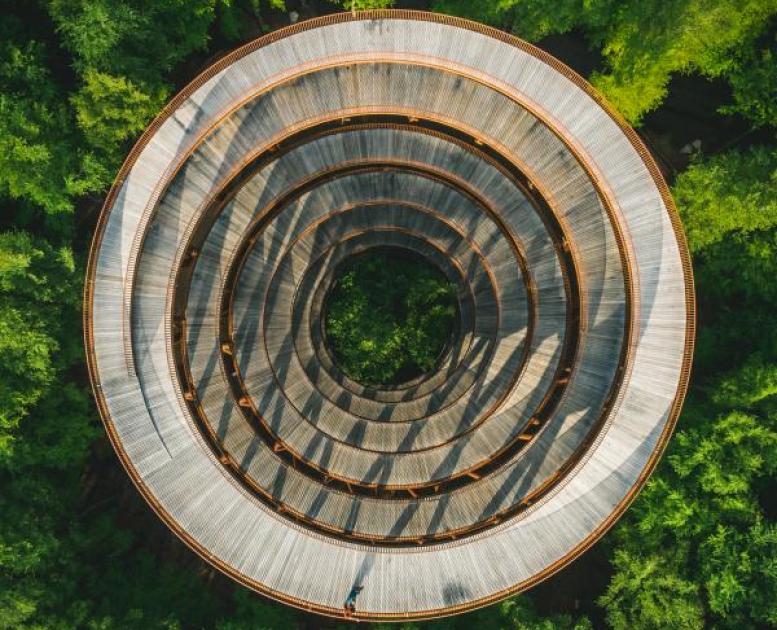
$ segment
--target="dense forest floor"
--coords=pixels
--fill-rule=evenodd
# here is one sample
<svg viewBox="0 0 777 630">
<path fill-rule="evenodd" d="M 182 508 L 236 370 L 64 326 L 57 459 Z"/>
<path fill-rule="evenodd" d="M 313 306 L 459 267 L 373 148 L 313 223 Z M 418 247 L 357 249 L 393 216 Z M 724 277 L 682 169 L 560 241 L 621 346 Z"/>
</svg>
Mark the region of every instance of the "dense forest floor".
<svg viewBox="0 0 777 630">
<path fill-rule="evenodd" d="M 300 20 L 341 9 L 323 0 L 149 0 L 57 0 L 20 3 L 0 1 L 0 628 L 335 628 L 338 622 L 294 611 L 242 590 L 189 551 L 154 515 L 131 484 L 103 433 L 91 398 L 81 345 L 80 295 L 87 251 L 104 195 L 129 148 L 164 102 L 208 65 L 243 42 L 289 23 L 293 11 Z M 530 39 L 589 79 L 636 125 L 670 182 L 689 237 L 697 281 L 699 332 L 691 391 L 675 437 L 657 473 L 619 525 L 584 556 L 525 595 L 482 611 L 421 626 L 445 628 L 764 628 L 777 626 L 777 494 L 774 477 L 777 461 L 777 201 L 775 0 L 592 0 L 584 4 L 571 0 L 443 0 L 395 3 L 403 8 L 433 9 L 473 17 Z"/>
</svg>

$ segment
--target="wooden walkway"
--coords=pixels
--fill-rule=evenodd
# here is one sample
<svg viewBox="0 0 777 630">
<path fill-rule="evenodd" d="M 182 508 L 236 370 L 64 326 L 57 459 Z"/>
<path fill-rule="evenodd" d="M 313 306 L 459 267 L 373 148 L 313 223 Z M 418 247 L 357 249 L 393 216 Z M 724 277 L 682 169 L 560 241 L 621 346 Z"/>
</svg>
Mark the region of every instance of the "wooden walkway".
<svg viewBox="0 0 777 630">
<path fill-rule="evenodd" d="M 133 150 L 106 202 L 90 256 L 85 301 L 86 342 L 95 394 L 109 435 L 131 478 L 162 519 L 201 556 L 243 584 L 291 605 L 337 616 L 352 586 L 362 585 L 355 616 L 379 620 L 425 618 L 465 611 L 527 588 L 578 556 L 613 524 L 648 477 L 671 433 L 686 389 L 694 329 L 692 278 L 683 236 L 665 184 L 641 142 L 583 81 L 560 63 L 523 42 L 473 23 L 419 12 L 385 11 L 331 16 L 281 30 L 236 51 L 207 71 L 171 102 Z M 330 354 L 321 324 L 329 291 L 341 262 L 373 248 L 402 249 L 435 263 L 457 288 L 460 324 L 436 370 L 395 388 L 365 387 L 342 373 Z"/>
</svg>

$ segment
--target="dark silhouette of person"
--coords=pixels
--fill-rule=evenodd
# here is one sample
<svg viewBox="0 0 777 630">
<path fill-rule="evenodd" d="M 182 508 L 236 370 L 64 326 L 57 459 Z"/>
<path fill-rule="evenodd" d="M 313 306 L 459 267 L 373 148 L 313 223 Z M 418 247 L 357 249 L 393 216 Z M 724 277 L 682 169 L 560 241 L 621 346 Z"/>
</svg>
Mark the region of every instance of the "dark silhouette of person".
<svg viewBox="0 0 777 630">
<path fill-rule="evenodd" d="M 345 614 L 346 617 L 349 617 L 355 613 L 356 607 L 356 599 L 359 593 L 363 590 L 363 586 L 359 585 L 354 585 L 348 595 L 346 599 L 344 604 Z"/>
</svg>

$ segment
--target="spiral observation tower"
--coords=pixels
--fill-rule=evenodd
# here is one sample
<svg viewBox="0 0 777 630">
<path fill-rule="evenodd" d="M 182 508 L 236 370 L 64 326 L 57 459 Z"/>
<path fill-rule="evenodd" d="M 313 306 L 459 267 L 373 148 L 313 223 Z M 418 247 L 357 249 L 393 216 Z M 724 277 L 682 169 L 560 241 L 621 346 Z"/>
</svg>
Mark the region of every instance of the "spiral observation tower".
<svg viewBox="0 0 777 630">
<path fill-rule="evenodd" d="M 94 390 L 111 442 L 139 491 L 168 526 L 205 560 L 248 587 L 285 603 L 322 614 L 343 615 L 343 601 L 359 585 L 355 616 L 375 620 L 426 618 L 463 612 L 528 588 L 579 556 L 620 517 L 654 467 L 672 431 L 686 390 L 694 332 L 692 276 L 683 234 L 665 183 L 640 139 L 581 78 L 551 56 L 511 36 L 465 20 L 418 12 L 381 11 L 329 16 L 276 31 L 225 56 L 173 99 L 134 147 L 109 194 L 93 241 L 85 297 L 86 344 Z M 434 370 L 396 387 L 364 385 L 340 370 L 320 322 L 337 269 L 354 256 L 387 246 L 429 260 L 455 286 L 459 320 L 447 349 Z"/>
</svg>

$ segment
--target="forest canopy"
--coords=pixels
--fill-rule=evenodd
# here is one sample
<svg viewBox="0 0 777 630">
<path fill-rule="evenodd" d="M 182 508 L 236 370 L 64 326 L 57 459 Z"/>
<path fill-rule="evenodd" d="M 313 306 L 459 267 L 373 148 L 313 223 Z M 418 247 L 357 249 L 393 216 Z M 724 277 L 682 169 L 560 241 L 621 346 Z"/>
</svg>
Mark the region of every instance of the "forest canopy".
<svg viewBox="0 0 777 630">
<path fill-rule="evenodd" d="M 325 623 L 236 587 L 189 553 L 152 515 L 135 493 L 106 443 L 89 390 L 81 338 L 81 296 L 88 245 L 103 198 L 130 147 L 171 96 L 213 60 L 242 43 L 296 19 L 344 9 L 425 7 L 480 20 L 544 46 L 551 36 L 581 40 L 597 62 L 587 77 L 646 139 L 679 78 L 695 77 L 723 92 L 721 102 L 700 104 L 711 126 L 737 125 L 736 135 L 689 150 L 670 136 L 671 158 L 664 164 L 693 255 L 698 305 L 698 334 L 691 390 L 676 433 L 659 468 L 621 522 L 592 552 L 578 560 L 589 580 L 554 578 L 552 598 L 542 588 L 466 616 L 421 625 L 432 628 L 590 629 L 759 628 L 777 626 L 777 542 L 775 476 L 777 461 L 777 162 L 773 132 L 777 126 L 777 0 L 437 0 L 433 2 L 243 0 L 0 0 L 0 485 L 0 628 L 273 628 L 316 627 Z"/>
<path fill-rule="evenodd" d="M 325 323 L 328 343 L 338 364 L 348 376 L 365 385 L 399 385 L 430 372 L 435 366 L 453 336 L 456 316 L 456 288 L 441 271 L 422 258 L 387 249 L 382 251 L 368 251 L 346 263 L 339 271 L 327 301 Z"/>
</svg>

